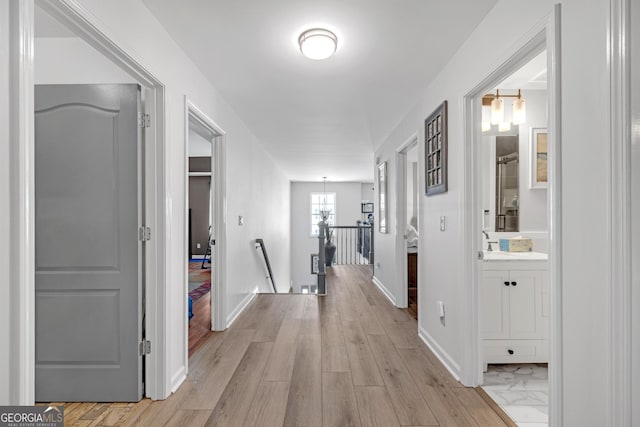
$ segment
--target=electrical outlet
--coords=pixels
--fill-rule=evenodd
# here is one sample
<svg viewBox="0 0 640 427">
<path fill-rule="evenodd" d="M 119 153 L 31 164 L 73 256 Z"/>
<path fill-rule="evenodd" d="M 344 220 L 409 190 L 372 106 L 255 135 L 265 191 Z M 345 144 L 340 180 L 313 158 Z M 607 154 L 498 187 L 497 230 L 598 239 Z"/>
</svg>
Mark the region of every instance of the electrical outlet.
<svg viewBox="0 0 640 427">
<path fill-rule="evenodd" d="M 244 217 L 240 215 L 239 217 L 238 215 L 238 224 L 239 226 L 243 226 L 244 224 Z"/>
<path fill-rule="evenodd" d="M 201 243 L 196 243 L 196 248 L 200 249 L 201 247 Z"/>
<path fill-rule="evenodd" d="M 440 231 L 445 231 L 446 229 L 446 218 L 445 216 L 441 216 L 440 219 Z"/>
</svg>

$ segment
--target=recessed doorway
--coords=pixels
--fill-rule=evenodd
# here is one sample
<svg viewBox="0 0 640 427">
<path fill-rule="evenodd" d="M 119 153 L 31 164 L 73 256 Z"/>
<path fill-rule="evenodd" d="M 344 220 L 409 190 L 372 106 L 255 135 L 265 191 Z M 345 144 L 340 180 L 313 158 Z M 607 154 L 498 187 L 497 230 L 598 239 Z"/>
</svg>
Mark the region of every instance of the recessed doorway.
<svg viewBox="0 0 640 427">
<path fill-rule="evenodd" d="M 560 269 L 560 190 L 559 159 L 560 145 L 558 55 L 556 32 L 558 8 L 532 33 L 530 38 L 465 97 L 466 132 L 465 155 L 465 201 L 470 208 L 465 215 L 465 245 L 468 250 L 465 275 L 469 282 L 469 301 L 470 363 L 464 375 L 465 384 L 484 386 L 486 391 L 516 423 L 529 422 L 556 425 L 561 414 L 557 398 L 560 385 L 559 343 L 561 311 L 558 303 L 561 292 L 558 276 Z M 535 390 L 514 388 L 513 381 L 538 385 Z M 549 365 L 555 375 L 548 376 Z"/>
<path fill-rule="evenodd" d="M 224 174 L 225 138 L 223 130 L 213 122 L 210 118 L 187 99 L 185 99 L 185 236 L 184 248 L 185 306 L 184 326 L 186 331 L 185 338 L 185 355 L 186 359 L 196 352 L 213 332 L 226 329 L 227 324 L 224 293 L 224 253 L 221 249 L 225 243 L 224 202 L 225 195 Z"/>
<path fill-rule="evenodd" d="M 405 308 L 410 316 L 417 319 L 418 315 L 419 257 L 418 248 L 419 226 L 418 222 L 421 188 L 419 184 L 419 150 L 417 137 L 413 136 L 399 148 L 396 154 L 397 186 L 396 190 L 397 198 L 397 208 L 396 252 L 398 257 L 396 265 L 401 266 L 397 271 L 398 295 L 396 305 L 401 308 Z"/>
</svg>

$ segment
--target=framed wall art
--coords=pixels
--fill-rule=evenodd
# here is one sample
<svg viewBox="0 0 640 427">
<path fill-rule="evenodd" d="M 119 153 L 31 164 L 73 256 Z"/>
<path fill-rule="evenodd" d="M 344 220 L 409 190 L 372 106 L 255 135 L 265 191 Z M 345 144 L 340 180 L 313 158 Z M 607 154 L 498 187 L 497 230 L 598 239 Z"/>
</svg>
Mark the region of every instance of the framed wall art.
<svg viewBox="0 0 640 427">
<path fill-rule="evenodd" d="M 377 177 L 378 189 L 378 201 L 379 213 L 378 217 L 379 231 L 381 233 L 387 233 L 386 221 L 387 219 L 386 209 L 387 197 L 387 162 L 383 162 L 378 165 L 378 173 Z"/>
<path fill-rule="evenodd" d="M 536 128 L 532 127 L 530 134 L 530 189 L 542 189 L 547 188 L 548 180 L 548 161 L 547 157 L 548 149 L 548 132 L 546 128 Z"/>
<path fill-rule="evenodd" d="M 362 203 L 361 204 L 361 213 L 374 213 L 374 203 L 364 202 Z"/>
<path fill-rule="evenodd" d="M 447 156 L 448 141 L 447 122 L 447 101 L 445 100 L 425 121 L 425 194 L 428 196 L 447 192 L 447 188 L 448 176 L 447 171 L 448 167 Z"/>
</svg>

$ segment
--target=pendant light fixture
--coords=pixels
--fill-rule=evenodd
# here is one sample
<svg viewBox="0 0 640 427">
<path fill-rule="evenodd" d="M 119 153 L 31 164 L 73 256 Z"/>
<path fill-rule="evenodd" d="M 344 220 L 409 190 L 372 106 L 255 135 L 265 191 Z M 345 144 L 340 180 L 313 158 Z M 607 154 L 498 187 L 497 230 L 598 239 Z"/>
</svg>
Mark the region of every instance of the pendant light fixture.
<svg viewBox="0 0 640 427">
<path fill-rule="evenodd" d="M 502 98 L 500 98 L 499 91 L 500 90 L 496 90 L 496 94 L 495 97 L 491 103 L 491 124 L 501 124 L 504 120 L 504 103 Z"/>
<path fill-rule="evenodd" d="M 337 36 L 332 32 L 328 30 L 320 28 L 314 28 L 305 31 L 300 35 L 298 41 L 301 53 L 309 59 L 318 60 L 327 59 L 335 53 L 337 49 Z"/>
<path fill-rule="evenodd" d="M 327 208 L 327 200 L 326 185 L 326 181 L 327 177 L 323 175 L 323 199 L 322 208 L 320 211 L 321 216 L 322 220 L 326 222 L 330 214 L 330 212 Z"/>
<path fill-rule="evenodd" d="M 513 124 L 517 125 L 522 124 L 526 122 L 526 107 L 524 98 L 521 97 L 521 92 L 519 88 L 517 98 L 513 102 L 513 109 L 512 120 Z"/>
</svg>

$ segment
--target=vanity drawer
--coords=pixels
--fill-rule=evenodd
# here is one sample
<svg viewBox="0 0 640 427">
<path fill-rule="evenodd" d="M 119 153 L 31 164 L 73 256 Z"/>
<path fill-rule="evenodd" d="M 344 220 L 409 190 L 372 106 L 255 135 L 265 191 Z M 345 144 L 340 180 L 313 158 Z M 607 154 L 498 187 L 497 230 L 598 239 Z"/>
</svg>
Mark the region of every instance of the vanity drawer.
<svg viewBox="0 0 640 427">
<path fill-rule="evenodd" d="M 548 344 L 546 340 L 483 340 L 483 352 L 485 363 L 542 363 L 548 361 Z"/>
</svg>

